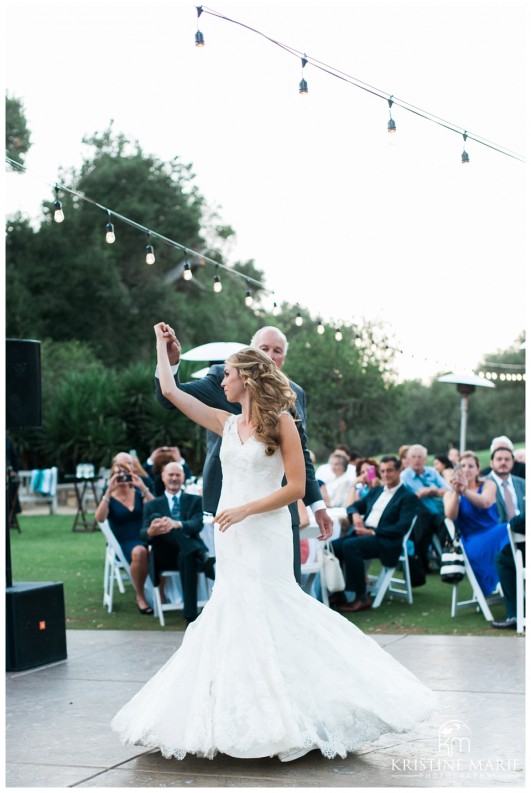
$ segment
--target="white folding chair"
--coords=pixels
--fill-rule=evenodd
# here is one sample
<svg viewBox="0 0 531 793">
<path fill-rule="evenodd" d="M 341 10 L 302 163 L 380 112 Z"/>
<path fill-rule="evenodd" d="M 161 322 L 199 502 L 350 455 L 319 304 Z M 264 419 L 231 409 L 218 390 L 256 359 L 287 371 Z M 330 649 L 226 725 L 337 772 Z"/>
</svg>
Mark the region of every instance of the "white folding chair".
<svg viewBox="0 0 531 793">
<path fill-rule="evenodd" d="M 153 587 L 153 600 L 154 616 L 158 618 L 161 626 L 165 627 L 164 612 L 178 610 L 182 610 L 184 606 L 180 575 L 177 570 L 161 571 L 160 576 L 164 581 L 164 594 L 166 603 L 162 603 L 159 587 Z M 202 608 L 208 601 L 212 592 L 214 581 L 208 578 L 201 572 L 198 576 L 198 585 L 197 589 L 198 607 Z M 205 543 L 211 556 L 215 556 L 214 529 L 211 516 L 205 512 L 203 528 L 199 536 Z"/>
<path fill-rule="evenodd" d="M 162 603 L 159 586 L 153 586 L 153 602 L 154 616 L 159 619 L 160 624 L 163 628 L 165 625 L 164 613 L 168 611 L 183 610 L 184 606 L 180 573 L 177 571 L 169 570 L 160 572 L 160 579 L 164 581 L 164 590 L 165 602 Z M 197 599 L 198 608 L 205 606 L 211 595 L 214 582 L 206 577 L 203 573 L 198 574 Z"/>
<path fill-rule="evenodd" d="M 488 596 L 484 596 L 470 563 L 463 543 L 461 543 L 464 557 L 465 574 L 472 589 L 472 597 L 464 600 L 458 600 L 458 590 L 459 586 L 463 581 L 452 584 L 451 616 L 455 617 L 458 610 L 470 606 L 475 606 L 476 610 L 480 610 L 487 621 L 492 622 L 494 618 L 489 606 L 503 601 L 500 584 L 497 588 L 495 592 Z M 455 538 L 456 531 L 454 522 L 448 518 L 445 518 L 445 524 L 451 540 Z"/>
<path fill-rule="evenodd" d="M 526 569 L 522 551 L 517 546 L 515 538 L 515 532 L 512 531 L 510 524 L 507 524 L 509 539 L 515 563 L 516 573 L 516 629 L 517 633 L 524 633 L 526 624 L 525 607 L 525 597 Z"/>
<path fill-rule="evenodd" d="M 329 599 L 325 581 L 323 551 L 323 544 L 320 540 L 313 544 L 312 539 L 316 536 L 314 533 L 313 537 L 308 537 L 310 544 L 310 554 L 307 561 L 301 565 L 302 585 L 302 590 L 308 594 L 312 594 L 312 590 L 317 576 L 319 577 L 322 600 L 324 605 L 329 606 Z M 305 535 L 305 530 L 300 533 Z"/>
<path fill-rule="evenodd" d="M 103 588 L 103 606 L 107 607 L 109 613 L 112 612 L 113 604 L 114 584 L 116 583 L 120 592 L 124 594 L 125 590 L 124 583 L 128 581 L 132 584 L 130 566 L 117 539 L 113 533 L 109 524 L 108 519 L 98 524 L 106 541 Z M 148 600 L 153 597 L 152 593 L 153 587 L 148 577 L 145 584 L 145 590 Z"/>
<path fill-rule="evenodd" d="M 408 530 L 404 536 L 402 544 L 402 550 L 397 563 L 394 567 L 386 567 L 382 566 L 382 570 L 378 576 L 368 575 L 368 593 L 374 597 L 372 608 L 376 608 L 380 606 L 386 593 L 388 592 L 400 597 L 405 598 L 410 606 L 413 602 L 413 598 L 407 548 L 407 544 L 417 519 L 415 515 Z M 397 577 L 396 572 L 401 569 L 403 577 Z"/>
</svg>

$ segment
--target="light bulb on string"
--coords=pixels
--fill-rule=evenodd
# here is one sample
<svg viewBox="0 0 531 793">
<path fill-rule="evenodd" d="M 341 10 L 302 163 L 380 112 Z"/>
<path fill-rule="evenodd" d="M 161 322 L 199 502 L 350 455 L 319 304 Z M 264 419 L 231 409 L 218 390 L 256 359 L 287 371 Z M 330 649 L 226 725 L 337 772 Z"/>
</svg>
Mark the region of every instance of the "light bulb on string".
<svg viewBox="0 0 531 793">
<path fill-rule="evenodd" d="M 301 314 L 298 310 L 296 316 L 295 321 L 295 325 L 298 327 L 302 326 L 303 322 L 303 319 Z"/>
<path fill-rule="evenodd" d="M 252 294 L 250 290 L 246 290 L 245 300 L 245 304 L 247 307 L 251 307 L 253 303 L 253 299 Z"/>
<path fill-rule="evenodd" d="M 463 148 L 463 151 L 461 156 L 461 160 L 462 164 L 469 164 L 470 160 L 469 156 L 465 148 Z M 466 130 L 463 134 L 464 146 L 466 145 L 467 135 Z"/>
<path fill-rule="evenodd" d="M 203 47 L 205 43 L 204 41 L 204 37 L 198 26 L 195 36 L 195 47 Z M 202 6 L 196 6 L 197 18 L 199 18 L 203 10 Z"/>
<path fill-rule="evenodd" d="M 276 302 L 276 300 L 273 304 L 272 312 L 273 316 L 278 316 L 280 312 L 280 309 Z"/>
<path fill-rule="evenodd" d="M 323 335 L 325 332 L 325 328 L 320 318 L 318 321 L 317 328 L 317 332 L 319 335 Z"/>
<path fill-rule="evenodd" d="M 54 220 L 56 223 L 60 223 L 64 221 L 64 215 L 61 202 L 58 197 L 58 186 L 56 185 L 54 189 L 55 191 L 54 212 Z"/>
<path fill-rule="evenodd" d="M 186 250 L 185 255 L 185 259 L 183 267 L 183 278 L 185 281 L 189 281 L 192 279 L 193 275 L 189 261 L 188 257 L 188 253 Z"/>
<path fill-rule="evenodd" d="M 392 136 L 393 141 L 394 143 L 394 133 L 396 133 L 396 124 L 391 114 L 391 110 L 393 103 L 392 95 L 388 100 L 389 110 L 389 118 L 387 127 L 389 132 Z M 390 140 L 389 142 L 391 142 L 391 138 Z"/>
<path fill-rule="evenodd" d="M 114 227 L 111 221 L 111 214 L 112 213 L 108 212 L 108 222 L 106 225 L 106 232 L 105 239 L 108 244 L 112 244 L 115 242 L 115 238 Z"/>
<path fill-rule="evenodd" d="M 304 71 L 301 72 L 302 78 L 299 83 L 299 94 L 308 94 L 308 86 L 307 82 L 304 78 Z M 302 71 L 308 62 L 305 56 L 301 58 L 302 67 Z"/>
<path fill-rule="evenodd" d="M 343 336 L 341 330 L 337 329 L 335 333 L 335 340 L 339 342 L 340 341 L 342 340 Z"/>
<path fill-rule="evenodd" d="M 219 294 L 222 290 L 222 285 L 221 280 L 217 272 L 214 276 L 213 281 L 213 289 L 215 293 Z"/>
<path fill-rule="evenodd" d="M 147 265 L 152 265 L 156 262 L 153 244 L 149 243 L 146 246 L 146 255 L 145 260 Z M 148 233 L 148 241 L 150 238 L 150 233 Z"/>
</svg>

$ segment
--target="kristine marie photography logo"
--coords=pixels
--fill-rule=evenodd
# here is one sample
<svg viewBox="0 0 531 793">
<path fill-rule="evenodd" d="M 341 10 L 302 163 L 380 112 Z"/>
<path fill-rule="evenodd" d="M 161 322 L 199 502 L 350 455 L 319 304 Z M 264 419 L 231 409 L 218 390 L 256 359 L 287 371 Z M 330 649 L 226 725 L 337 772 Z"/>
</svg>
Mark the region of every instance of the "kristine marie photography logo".
<svg viewBox="0 0 531 793">
<path fill-rule="evenodd" d="M 463 721 L 452 719 L 441 725 L 438 731 L 438 739 L 433 748 L 433 754 L 427 752 L 424 757 L 391 758 L 391 770 L 394 776 L 405 778 L 421 778 L 433 780 L 490 780 L 511 777 L 523 770 L 523 764 L 518 758 L 481 757 L 474 745 L 472 732 L 469 726 Z"/>
</svg>

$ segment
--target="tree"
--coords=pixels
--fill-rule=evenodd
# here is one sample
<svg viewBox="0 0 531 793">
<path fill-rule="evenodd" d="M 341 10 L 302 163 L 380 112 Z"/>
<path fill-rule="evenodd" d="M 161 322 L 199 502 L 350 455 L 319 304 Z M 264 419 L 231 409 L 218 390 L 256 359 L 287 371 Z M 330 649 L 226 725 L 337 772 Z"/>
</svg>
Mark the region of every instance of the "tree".
<svg viewBox="0 0 531 793">
<path fill-rule="evenodd" d="M 6 97 L 5 111 L 6 115 L 6 155 L 19 164 L 23 164 L 25 155 L 31 146 L 30 135 L 25 115 L 25 110 L 21 100 L 13 97 Z"/>
</svg>

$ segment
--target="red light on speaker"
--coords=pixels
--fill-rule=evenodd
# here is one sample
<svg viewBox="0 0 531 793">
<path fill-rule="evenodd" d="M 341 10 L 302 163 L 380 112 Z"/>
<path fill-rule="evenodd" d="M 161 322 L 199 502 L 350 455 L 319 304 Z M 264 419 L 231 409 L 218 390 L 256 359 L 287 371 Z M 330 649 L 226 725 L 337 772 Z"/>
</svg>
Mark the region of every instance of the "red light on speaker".
<svg viewBox="0 0 531 793">
<path fill-rule="evenodd" d="M 46 630 L 46 621 L 44 620 L 40 621 L 39 622 L 39 630 Z"/>
</svg>

